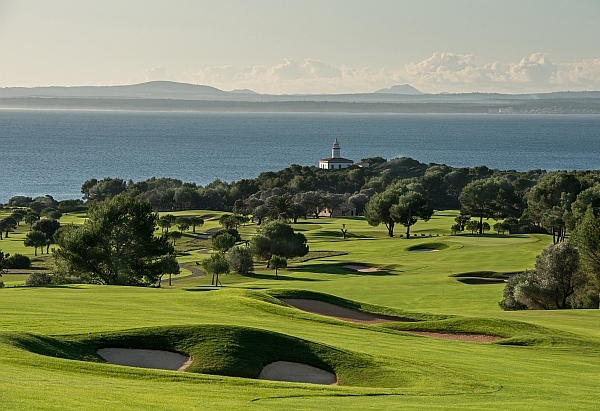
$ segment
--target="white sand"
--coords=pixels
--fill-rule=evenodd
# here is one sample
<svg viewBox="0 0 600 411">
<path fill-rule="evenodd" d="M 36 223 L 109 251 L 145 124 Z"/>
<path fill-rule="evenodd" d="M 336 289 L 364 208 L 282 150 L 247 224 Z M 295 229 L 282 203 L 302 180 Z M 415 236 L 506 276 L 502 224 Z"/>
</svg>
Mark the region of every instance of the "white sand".
<svg viewBox="0 0 600 411">
<path fill-rule="evenodd" d="M 344 268 L 346 268 L 354 270 L 360 272 L 375 272 L 379 271 L 378 268 L 374 267 L 363 266 L 359 265 L 345 265 Z"/>
<path fill-rule="evenodd" d="M 409 252 L 420 252 L 424 253 L 433 252 L 437 252 L 440 250 L 434 249 L 428 249 L 424 248 L 422 249 L 417 249 L 409 250 Z"/>
<path fill-rule="evenodd" d="M 113 348 L 98 349 L 97 353 L 108 362 L 113 364 L 144 368 L 151 368 L 169 370 L 182 371 L 191 364 L 191 358 L 178 353 L 156 350 L 135 349 Z"/>
<path fill-rule="evenodd" d="M 316 384 L 332 385 L 336 384 L 337 380 L 335 375 L 326 371 L 307 365 L 298 363 L 282 361 L 277 361 L 264 367 L 259 376 L 259 379 L 279 381 L 311 383 Z"/>
</svg>

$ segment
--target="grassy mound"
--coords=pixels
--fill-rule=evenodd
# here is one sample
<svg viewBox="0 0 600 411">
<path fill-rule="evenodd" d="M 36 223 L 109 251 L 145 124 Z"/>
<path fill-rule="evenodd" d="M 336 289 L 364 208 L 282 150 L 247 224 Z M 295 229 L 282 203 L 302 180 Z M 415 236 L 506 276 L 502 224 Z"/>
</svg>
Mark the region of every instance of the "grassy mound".
<svg viewBox="0 0 600 411">
<path fill-rule="evenodd" d="M 120 332 L 52 337 L 35 336 L 30 334 L 19 334 L 11 338 L 13 345 L 41 355 L 82 361 L 103 362 L 96 352 L 102 348 L 126 348 L 170 351 L 192 356 L 192 362 L 186 370 L 187 372 L 248 378 L 257 378 L 265 365 L 278 361 L 294 362 L 309 365 L 336 374 L 340 385 L 370 385 L 377 380 L 378 368 L 367 356 L 340 350 L 335 348 L 279 333 L 247 327 L 214 325 L 197 326 L 166 327 L 131 330 Z"/>
</svg>

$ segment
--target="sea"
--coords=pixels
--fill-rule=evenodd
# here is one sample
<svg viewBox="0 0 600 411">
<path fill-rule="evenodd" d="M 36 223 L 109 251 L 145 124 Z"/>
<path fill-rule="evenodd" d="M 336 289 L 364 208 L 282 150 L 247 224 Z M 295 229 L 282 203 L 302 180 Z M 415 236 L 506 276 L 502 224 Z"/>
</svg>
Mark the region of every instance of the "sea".
<svg viewBox="0 0 600 411">
<path fill-rule="evenodd" d="M 0 110 L 0 204 L 15 195 L 35 196 L 49 194 L 58 200 L 81 197 L 81 185 L 90 178 L 116 177 L 138 181 L 153 177 L 169 177 L 204 185 L 216 179 L 229 182 L 258 176 L 260 172 L 280 170 L 293 164 L 316 166 L 320 158 L 330 157 L 333 140 L 339 139 L 342 157 L 354 160 L 377 156 L 385 158 L 410 157 L 424 163 L 441 163 L 456 167 L 486 166 L 506 170 L 577 170 L 600 169 L 600 115 L 399 114 L 279 113 L 144 112 L 49 110 Z"/>
</svg>

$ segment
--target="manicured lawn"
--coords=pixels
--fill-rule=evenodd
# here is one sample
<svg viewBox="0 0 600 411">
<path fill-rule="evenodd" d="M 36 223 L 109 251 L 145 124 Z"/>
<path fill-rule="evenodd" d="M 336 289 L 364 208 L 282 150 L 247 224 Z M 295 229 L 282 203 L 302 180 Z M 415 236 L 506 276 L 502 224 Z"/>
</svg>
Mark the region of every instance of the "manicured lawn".
<svg viewBox="0 0 600 411">
<path fill-rule="evenodd" d="M 314 260 L 291 262 L 276 281 L 274 272 L 257 263 L 255 275 L 222 275 L 223 289 L 207 292 L 210 278 L 189 276 L 190 272 L 183 272 L 170 288 L 79 286 L 32 288 L 21 287 L 0 289 L 0 409 L 87 410 L 288 409 L 391 410 L 404 409 L 521 409 L 526 410 L 595 409 L 600 398 L 600 340 L 600 310 L 502 312 L 498 306 L 504 284 L 465 284 L 450 275 L 481 271 L 512 272 L 532 268 L 537 254 L 552 241 L 548 236 L 449 235 L 454 212 L 444 212 L 411 228 L 417 238 L 387 238 L 385 227 L 371 227 L 361 218 L 302 220 L 294 227 L 306 234 Z M 116 366 L 104 363 L 93 352 L 103 345 L 169 349 L 191 355 L 196 365 L 183 373 Z M 276 296 L 310 296 L 369 311 L 408 316 L 426 321 L 369 325 L 350 323 L 301 311 L 281 303 Z M 277 360 L 301 361 L 333 370 L 340 384 L 334 387 L 262 381 L 239 376 L 254 377 L 263 364 Z M 487 344 L 440 339 L 405 333 L 412 330 L 453 331 L 499 335 L 505 339 Z M 189 233 L 178 242 L 181 263 L 193 268 L 210 254 L 202 251 L 211 245 Z M 9 241 L 1 240 L 0 249 L 9 253 L 34 251 Z M 379 271 L 359 273 L 346 265 L 377 267 Z M 241 227 L 242 237 L 250 238 L 257 226 Z M 217 220 L 208 220 L 198 233 L 218 226 Z M 431 252 L 408 251 L 423 246 L 440 250 Z M 340 229 L 345 223 L 350 235 L 343 241 Z M 11 274 L 3 278 L 6 284 L 15 284 Z M 23 230 L 10 235 L 18 239 Z"/>
</svg>

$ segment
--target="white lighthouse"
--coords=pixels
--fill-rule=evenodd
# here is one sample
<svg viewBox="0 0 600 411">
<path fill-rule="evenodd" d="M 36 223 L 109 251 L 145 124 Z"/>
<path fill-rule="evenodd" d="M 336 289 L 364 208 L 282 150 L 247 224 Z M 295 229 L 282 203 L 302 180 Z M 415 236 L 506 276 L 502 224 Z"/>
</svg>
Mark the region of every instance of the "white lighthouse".
<svg viewBox="0 0 600 411">
<path fill-rule="evenodd" d="M 324 169 L 344 169 L 353 164 L 355 164 L 353 160 L 346 159 L 341 157 L 341 148 L 337 138 L 333 141 L 332 152 L 332 157 L 319 160 L 319 168 Z"/>
</svg>

